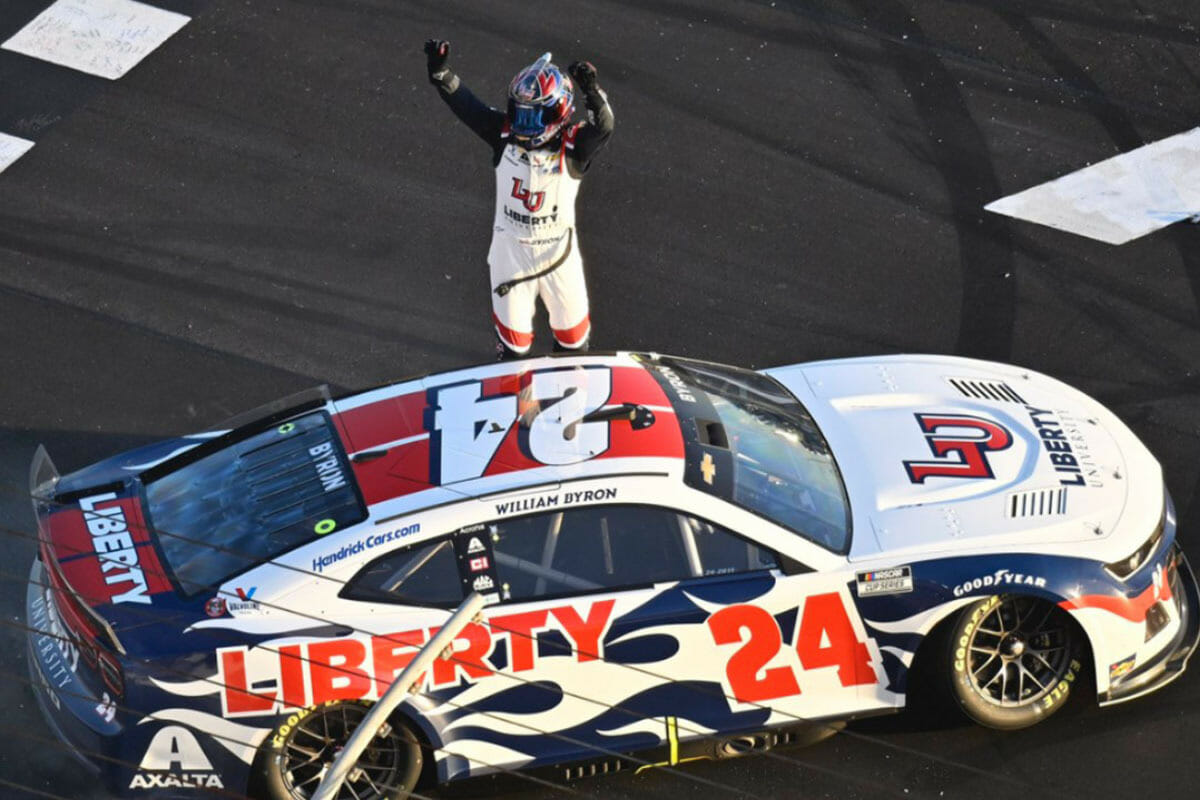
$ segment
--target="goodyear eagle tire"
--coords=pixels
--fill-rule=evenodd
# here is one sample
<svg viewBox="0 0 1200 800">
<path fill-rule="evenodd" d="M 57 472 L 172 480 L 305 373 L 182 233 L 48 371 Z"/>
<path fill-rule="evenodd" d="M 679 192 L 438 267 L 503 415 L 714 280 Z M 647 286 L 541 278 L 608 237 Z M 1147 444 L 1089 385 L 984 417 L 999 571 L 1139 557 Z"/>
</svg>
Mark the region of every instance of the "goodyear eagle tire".
<svg viewBox="0 0 1200 800">
<path fill-rule="evenodd" d="M 332 701 L 292 713 L 265 743 L 266 756 L 262 783 L 267 796 L 273 800 L 306 800 L 313 795 L 329 767 L 370 708 L 370 704 L 356 701 Z M 372 740 L 358 762 L 359 770 L 351 773 L 337 797 L 353 797 L 359 800 L 398 800 L 409 797 L 422 771 L 422 752 L 416 737 L 408 727 L 401 724 L 395 727 L 388 725 Z"/>
<path fill-rule="evenodd" d="M 1018 729 L 1036 724 L 1064 706 L 1081 668 L 1079 633 L 1065 612 L 1049 602 L 1026 596 L 1003 595 L 985 598 L 963 610 L 953 625 L 948 651 L 952 697 L 967 715 L 981 725 L 999 729 Z"/>
</svg>

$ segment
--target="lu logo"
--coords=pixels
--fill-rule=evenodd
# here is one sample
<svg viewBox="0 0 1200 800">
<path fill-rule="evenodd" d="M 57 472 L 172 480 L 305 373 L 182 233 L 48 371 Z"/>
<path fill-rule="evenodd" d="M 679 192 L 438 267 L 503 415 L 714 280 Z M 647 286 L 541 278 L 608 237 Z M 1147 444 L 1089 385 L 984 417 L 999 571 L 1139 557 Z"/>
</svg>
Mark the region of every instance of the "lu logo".
<svg viewBox="0 0 1200 800">
<path fill-rule="evenodd" d="M 535 213 L 540 210 L 544 202 L 545 196 L 545 191 L 540 191 L 531 193 L 524 185 L 522 179 L 514 177 L 513 180 L 512 197 L 521 200 L 528 211 Z"/>
<path fill-rule="evenodd" d="M 915 417 L 925 435 L 926 441 L 936 460 L 932 461 L 907 460 L 903 462 L 912 483 L 924 483 L 927 477 L 968 478 L 993 478 L 994 474 L 987 458 L 987 452 L 1007 449 L 1013 442 L 1012 433 L 994 421 L 975 416 L 954 414 L 916 413 Z"/>
</svg>

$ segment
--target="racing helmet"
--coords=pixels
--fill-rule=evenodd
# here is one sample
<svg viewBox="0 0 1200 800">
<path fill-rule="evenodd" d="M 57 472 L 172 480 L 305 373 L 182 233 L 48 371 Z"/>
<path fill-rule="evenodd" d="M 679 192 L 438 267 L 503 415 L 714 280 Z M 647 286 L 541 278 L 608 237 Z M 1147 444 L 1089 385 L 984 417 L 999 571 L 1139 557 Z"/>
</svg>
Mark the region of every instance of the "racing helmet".
<svg viewBox="0 0 1200 800">
<path fill-rule="evenodd" d="M 528 149 L 540 147 L 550 141 L 571 118 L 574 108 L 574 92 L 571 80 L 551 62 L 551 52 L 546 52 L 539 59 L 516 75 L 510 84 L 507 111 L 511 134 L 518 144 Z"/>
</svg>

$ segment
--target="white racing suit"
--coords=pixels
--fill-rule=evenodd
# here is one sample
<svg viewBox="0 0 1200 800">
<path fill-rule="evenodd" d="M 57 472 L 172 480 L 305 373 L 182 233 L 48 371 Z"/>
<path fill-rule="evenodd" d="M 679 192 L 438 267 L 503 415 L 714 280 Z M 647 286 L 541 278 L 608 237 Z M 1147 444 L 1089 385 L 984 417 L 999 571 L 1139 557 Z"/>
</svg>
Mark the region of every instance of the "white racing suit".
<svg viewBox="0 0 1200 800">
<path fill-rule="evenodd" d="M 509 354 L 527 354 L 533 342 L 536 299 L 540 297 L 546 308 L 557 349 L 586 349 L 590 328 L 588 297 L 575 226 L 575 201 L 583 175 L 595 153 L 606 143 L 613 129 L 613 116 L 604 93 L 598 88 L 586 96 L 590 120 L 565 127 L 563 133 L 541 148 L 527 150 L 510 141 L 506 115 L 481 103 L 448 69 L 435 84 L 456 115 L 492 146 L 496 180 L 496 200 L 492 242 L 488 253 L 493 321 L 497 335 Z"/>
</svg>

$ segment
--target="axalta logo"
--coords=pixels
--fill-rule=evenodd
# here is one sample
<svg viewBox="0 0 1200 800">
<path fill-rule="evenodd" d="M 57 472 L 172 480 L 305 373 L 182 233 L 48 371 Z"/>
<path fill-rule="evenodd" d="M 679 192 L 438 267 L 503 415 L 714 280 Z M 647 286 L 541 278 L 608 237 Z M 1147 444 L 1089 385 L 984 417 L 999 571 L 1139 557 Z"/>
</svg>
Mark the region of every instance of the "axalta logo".
<svg viewBox="0 0 1200 800">
<path fill-rule="evenodd" d="M 158 731 L 151 741 L 135 775 L 129 785 L 129 789 L 151 789 L 172 788 L 195 789 L 223 789 L 224 785 L 191 731 L 181 726 L 169 725 Z"/>
<path fill-rule="evenodd" d="M 995 477 L 986 453 L 1007 449 L 1013 442 L 1012 434 L 1000 424 L 986 418 L 959 414 L 916 413 L 915 417 L 936 460 L 932 461 L 907 460 L 903 462 L 912 483 L 923 483 L 930 477 L 981 479 Z"/>
<path fill-rule="evenodd" d="M 98 556 L 105 585 L 133 584 L 124 591 L 110 596 L 112 603 L 134 602 L 146 604 L 151 603 L 145 575 L 139 563 L 137 548 L 130 533 L 123 508 L 117 505 L 102 508 L 98 505 L 117 500 L 116 494 L 111 492 L 82 499 L 80 505 L 95 550 Z"/>
<path fill-rule="evenodd" d="M 992 574 L 974 578 L 966 581 L 954 587 L 953 591 L 954 597 L 961 597 L 974 591 L 1016 585 L 1027 586 L 1037 588 L 1045 588 L 1047 580 L 1043 577 L 1013 572 L 1007 569 L 999 569 Z"/>
<path fill-rule="evenodd" d="M 270 646 L 224 648 L 217 651 L 223 713 L 226 717 L 257 716 L 306 707 L 336 699 L 377 699 L 439 628 L 428 628 L 370 637 L 361 636 Z M 612 620 L 615 599 L 594 602 L 582 609 L 569 605 L 491 617 L 486 624 L 473 623 L 466 626 L 453 643 L 454 659 L 437 659 L 421 680 L 429 689 L 446 689 L 464 681 L 472 683 L 496 673 L 497 667 L 489 660 L 499 641 L 508 654 L 508 671 L 519 673 L 530 671 L 544 658 L 568 656 L 581 663 L 602 659 L 602 640 Z M 566 651 L 540 643 L 537 632 L 552 630 L 571 648 Z"/>
</svg>

